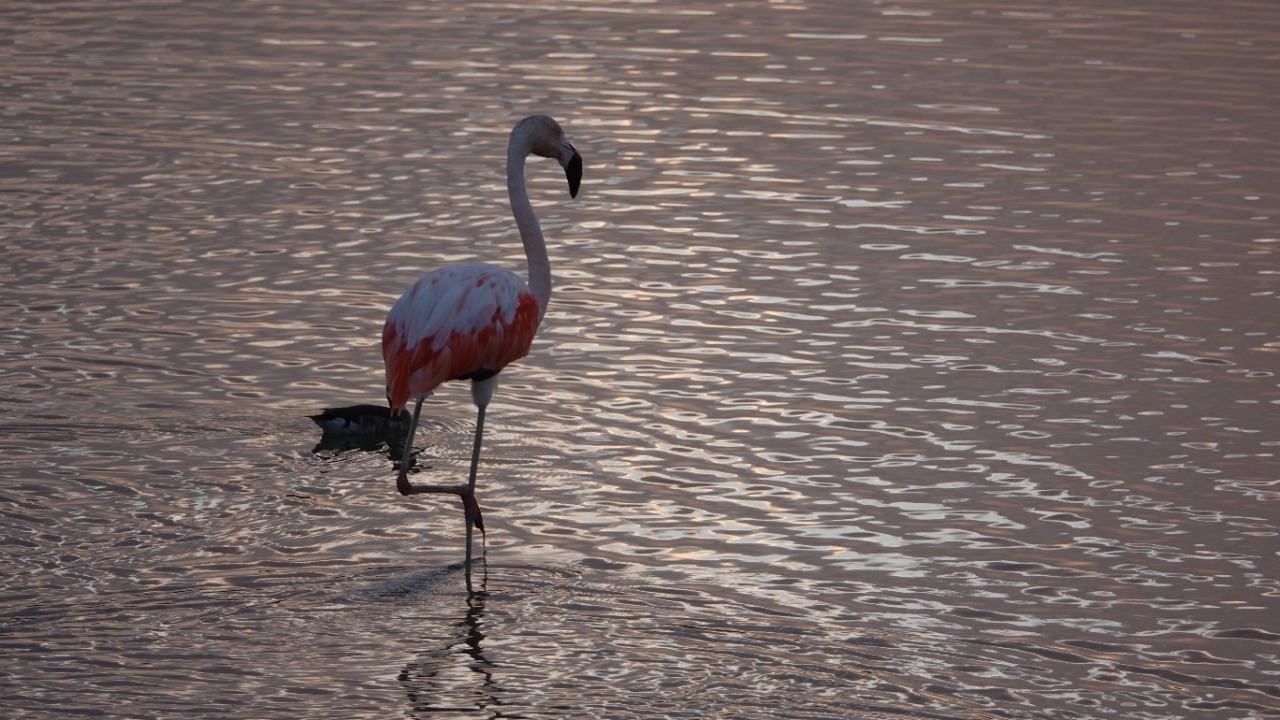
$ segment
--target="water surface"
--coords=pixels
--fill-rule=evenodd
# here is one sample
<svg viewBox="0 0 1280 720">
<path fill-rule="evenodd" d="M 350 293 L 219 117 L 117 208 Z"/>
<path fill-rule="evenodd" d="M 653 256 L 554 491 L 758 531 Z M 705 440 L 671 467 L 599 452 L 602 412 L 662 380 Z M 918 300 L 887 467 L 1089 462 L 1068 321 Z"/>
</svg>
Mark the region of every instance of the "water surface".
<svg viewBox="0 0 1280 720">
<path fill-rule="evenodd" d="M 1023 3 L 657 2 L 192 4 L 40 2 L 7 6 L 0 119 L 0 450 L 1 694 L 10 717 L 1035 718 L 1259 718 L 1280 716 L 1276 273 L 1280 25 L 1271 3 Z M 551 246 L 557 289 L 532 355 L 506 372 L 488 418 L 480 498 L 489 524 L 486 593 L 469 599 L 461 586 L 462 516 L 454 501 L 398 497 L 386 452 L 315 450 L 319 409 L 382 400 L 379 330 L 388 307 L 416 275 L 447 263 L 481 260 L 522 268 L 521 246 L 507 209 L 501 163 L 509 126 L 531 111 L 557 116 L 587 160 L 582 195 L 570 202 L 555 164 L 531 161 L 528 179 Z M 438 393 L 419 437 L 424 477 L 450 482 L 466 470 L 473 414 L 465 386 Z"/>
</svg>

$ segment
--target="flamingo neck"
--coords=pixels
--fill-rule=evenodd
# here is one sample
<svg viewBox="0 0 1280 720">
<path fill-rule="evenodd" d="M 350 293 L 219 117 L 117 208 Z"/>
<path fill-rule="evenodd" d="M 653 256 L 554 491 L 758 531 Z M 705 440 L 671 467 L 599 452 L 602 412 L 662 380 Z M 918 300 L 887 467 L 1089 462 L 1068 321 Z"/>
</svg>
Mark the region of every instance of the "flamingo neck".
<svg viewBox="0 0 1280 720">
<path fill-rule="evenodd" d="M 550 299 L 552 282 L 550 266 L 543 234 L 527 192 L 524 177 L 525 160 L 530 150 L 527 144 L 512 137 L 507 160 L 507 186 L 512 210 L 524 247 L 528 264 L 528 285 L 538 304 L 540 322 Z"/>
</svg>

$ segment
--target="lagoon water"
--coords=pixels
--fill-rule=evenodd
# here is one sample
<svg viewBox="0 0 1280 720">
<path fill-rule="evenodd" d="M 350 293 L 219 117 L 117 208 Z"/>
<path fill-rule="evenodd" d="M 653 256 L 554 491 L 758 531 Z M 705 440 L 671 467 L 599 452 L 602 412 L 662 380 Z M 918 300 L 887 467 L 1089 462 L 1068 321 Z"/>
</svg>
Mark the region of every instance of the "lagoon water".
<svg viewBox="0 0 1280 720">
<path fill-rule="evenodd" d="M 1135 719 L 1280 717 L 1279 207 L 1280 15 L 1268 0 L 1209 3 L 864 1 L 260 2 L 8 3 L 0 76 L 0 701 L 6 718 L 724 718 Z M 317 449 L 320 409 L 383 400 L 379 332 L 388 307 L 417 275 L 446 263 L 482 260 L 523 268 L 501 176 L 507 131 L 532 111 L 557 116 L 587 161 L 582 194 L 571 202 L 556 164 L 531 160 L 527 177 L 551 247 L 557 289 L 533 353 L 504 374 L 488 423 L 479 494 L 489 531 L 484 593 L 469 599 L 462 586 L 462 515 L 456 501 L 398 497 L 387 449 Z M 437 394 L 419 436 L 423 479 L 452 482 L 465 472 L 474 413 L 463 385 Z"/>
</svg>

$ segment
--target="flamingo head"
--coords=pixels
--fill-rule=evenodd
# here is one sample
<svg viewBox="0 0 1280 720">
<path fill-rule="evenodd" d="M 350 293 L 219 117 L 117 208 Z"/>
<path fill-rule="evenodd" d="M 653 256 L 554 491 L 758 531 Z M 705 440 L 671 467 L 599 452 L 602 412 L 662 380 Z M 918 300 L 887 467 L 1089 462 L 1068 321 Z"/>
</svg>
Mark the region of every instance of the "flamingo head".
<svg viewBox="0 0 1280 720">
<path fill-rule="evenodd" d="M 582 157 L 566 136 L 559 124 L 553 119 L 544 115 L 534 115 L 525 118 L 518 123 L 513 131 L 513 136 L 524 136 L 528 138 L 530 153 L 557 160 L 565 171 L 571 197 L 576 197 L 580 186 L 583 167 Z"/>
</svg>

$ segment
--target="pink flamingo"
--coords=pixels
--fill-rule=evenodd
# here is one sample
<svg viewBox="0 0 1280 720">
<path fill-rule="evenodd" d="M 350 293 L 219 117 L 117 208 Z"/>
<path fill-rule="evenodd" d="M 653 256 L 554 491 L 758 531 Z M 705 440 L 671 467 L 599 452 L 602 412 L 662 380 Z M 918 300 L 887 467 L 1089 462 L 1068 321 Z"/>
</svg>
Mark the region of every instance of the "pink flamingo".
<svg viewBox="0 0 1280 720">
<path fill-rule="evenodd" d="M 525 187 L 524 168 L 528 154 L 556 159 L 565 170 L 571 197 L 576 197 L 582 175 L 582 159 L 555 119 L 535 114 L 518 122 L 511 132 L 506 163 L 508 194 L 527 258 L 529 282 L 508 270 L 488 264 L 466 264 L 438 269 L 419 278 L 393 306 L 384 325 L 382 346 L 387 378 L 387 394 L 392 417 L 402 412 L 410 400 L 416 401 L 404 446 L 396 486 L 401 495 L 421 493 L 458 494 L 462 499 L 466 529 L 465 575 L 468 592 L 472 592 L 471 572 L 473 526 L 485 531 L 474 491 L 486 408 L 495 393 L 498 372 L 528 352 L 551 295 L 551 273 L 544 238 Z M 412 445 L 423 400 L 445 381 L 469 379 L 477 416 L 468 482 L 464 485 L 428 485 L 408 482 Z"/>
</svg>

